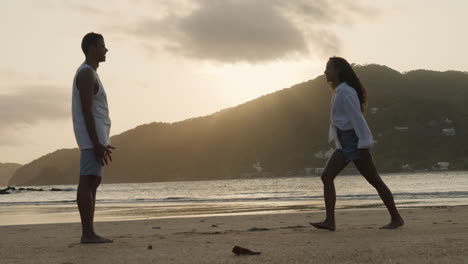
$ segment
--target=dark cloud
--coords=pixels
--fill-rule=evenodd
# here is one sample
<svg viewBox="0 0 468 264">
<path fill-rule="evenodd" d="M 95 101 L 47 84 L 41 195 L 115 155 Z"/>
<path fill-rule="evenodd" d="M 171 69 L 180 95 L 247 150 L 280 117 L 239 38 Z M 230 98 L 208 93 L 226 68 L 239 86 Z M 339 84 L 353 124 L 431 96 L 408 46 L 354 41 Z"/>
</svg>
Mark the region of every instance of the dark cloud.
<svg viewBox="0 0 468 264">
<path fill-rule="evenodd" d="M 269 7 L 265 8 L 265 4 L 262 0 L 258 2 L 236 1 L 215 1 L 211 4 L 201 6 L 189 15 L 184 17 L 170 16 L 160 20 L 147 20 L 137 25 L 134 32 L 142 36 L 147 36 L 163 41 L 167 50 L 187 56 L 197 58 L 231 62 L 242 61 L 263 61 L 278 57 L 282 57 L 297 53 L 303 53 L 307 51 L 306 41 L 300 31 L 296 28 L 276 9 Z"/>
<path fill-rule="evenodd" d="M 15 87 L 16 92 L 4 94 L 0 94 L 0 136 L 6 130 L 10 131 L 15 128 L 34 125 L 42 121 L 51 120 L 56 120 L 69 118 L 70 114 L 70 106 L 71 96 L 69 92 L 65 92 L 55 87 L 47 86 L 24 87 Z"/>
<path fill-rule="evenodd" d="M 262 62 L 285 58 L 292 56 L 326 56 L 333 55 L 339 52 L 340 38 L 330 29 L 332 25 L 343 23 L 352 23 L 358 17 L 367 17 L 371 10 L 360 5 L 355 1 L 342 1 L 338 3 L 325 0 L 290 0 L 286 1 L 274 0 L 194 0 L 196 7 L 185 15 L 170 13 L 162 18 L 148 18 L 130 27 L 126 27 L 123 31 L 142 37 L 153 46 L 160 46 L 167 50 L 177 54 L 198 59 L 204 59 L 223 62 Z"/>
</svg>

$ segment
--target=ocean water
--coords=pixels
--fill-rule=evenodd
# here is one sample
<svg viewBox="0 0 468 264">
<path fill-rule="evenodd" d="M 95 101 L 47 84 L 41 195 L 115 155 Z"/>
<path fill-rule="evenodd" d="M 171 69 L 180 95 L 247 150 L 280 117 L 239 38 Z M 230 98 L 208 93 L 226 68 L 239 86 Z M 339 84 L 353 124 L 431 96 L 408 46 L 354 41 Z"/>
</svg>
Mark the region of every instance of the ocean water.
<svg viewBox="0 0 468 264">
<path fill-rule="evenodd" d="M 166 182 L 158 183 L 104 184 L 98 189 L 96 215 L 102 220 L 143 219 L 165 217 L 176 217 L 255 213 L 267 213 L 285 211 L 305 211 L 324 210 L 322 185 L 319 176 L 308 177 L 201 181 Z M 41 188 L 46 191 L 18 191 L 5 195 L 0 195 L 0 225 L 24 223 L 73 222 L 79 221 L 76 205 L 76 185 L 56 185 L 54 186 L 36 186 L 32 188 Z M 436 173 L 399 174 L 382 175 L 383 179 L 392 191 L 398 207 L 445 206 L 468 205 L 468 172 L 438 172 Z M 338 176 L 335 181 L 337 197 L 337 209 L 356 208 L 379 208 L 383 205 L 375 189 L 368 184 L 363 177 L 357 176 Z M 51 188 L 59 188 L 64 191 L 50 191 Z"/>
</svg>

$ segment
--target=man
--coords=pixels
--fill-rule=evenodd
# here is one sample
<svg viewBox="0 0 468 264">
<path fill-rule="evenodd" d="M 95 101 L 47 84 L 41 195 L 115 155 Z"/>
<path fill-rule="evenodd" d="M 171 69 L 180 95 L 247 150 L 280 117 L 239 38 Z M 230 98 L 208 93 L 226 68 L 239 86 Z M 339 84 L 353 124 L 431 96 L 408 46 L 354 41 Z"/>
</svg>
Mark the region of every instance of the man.
<svg viewBox="0 0 468 264">
<path fill-rule="evenodd" d="M 85 244 L 90 243 L 111 243 L 112 240 L 102 237 L 96 234 L 93 226 L 96 196 L 96 192 L 102 178 L 102 167 L 112 160 L 111 155 L 113 147 L 109 145 L 109 138 L 111 122 L 109 116 L 106 94 L 102 84 L 96 71 L 100 63 L 105 61 L 108 50 L 105 46 L 104 39 L 102 35 L 95 33 L 89 33 L 84 36 L 81 46 L 86 58 L 85 62 L 78 68 L 73 83 L 72 106 L 73 123 L 74 133 L 81 153 L 80 158 L 80 177 L 77 194 L 77 202 L 80 214 L 82 226 L 82 232 L 81 243 Z"/>
</svg>

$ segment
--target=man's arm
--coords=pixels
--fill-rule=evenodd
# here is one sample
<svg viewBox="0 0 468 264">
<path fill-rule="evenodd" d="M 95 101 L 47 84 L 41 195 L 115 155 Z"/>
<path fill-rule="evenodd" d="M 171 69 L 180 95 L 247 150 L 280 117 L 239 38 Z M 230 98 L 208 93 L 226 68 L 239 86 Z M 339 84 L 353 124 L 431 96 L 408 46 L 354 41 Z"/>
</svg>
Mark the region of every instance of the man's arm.
<svg viewBox="0 0 468 264">
<path fill-rule="evenodd" d="M 108 146 L 103 146 L 100 142 L 97 134 L 94 116 L 92 114 L 92 110 L 94 90 L 97 81 L 95 76 L 91 69 L 86 68 L 79 73 L 77 77 L 77 87 L 79 91 L 82 110 L 87 131 L 90 138 L 92 142 L 94 151 L 97 161 L 101 163 L 102 165 L 107 164 L 107 158 L 112 160 L 110 155 L 111 153 L 110 149 L 114 147 Z"/>
<path fill-rule="evenodd" d="M 99 145 L 100 143 L 97 134 L 94 117 L 93 118 L 92 111 L 94 88 L 96 84 L 96 78 L 93 72 L 88 68 L 81 70 L 78 75 L 77 80 L 77 87 L 79 91 L 80 98 L 82 109 L 83 114 L 88 134 L 94 146 Z"/>
</svg>

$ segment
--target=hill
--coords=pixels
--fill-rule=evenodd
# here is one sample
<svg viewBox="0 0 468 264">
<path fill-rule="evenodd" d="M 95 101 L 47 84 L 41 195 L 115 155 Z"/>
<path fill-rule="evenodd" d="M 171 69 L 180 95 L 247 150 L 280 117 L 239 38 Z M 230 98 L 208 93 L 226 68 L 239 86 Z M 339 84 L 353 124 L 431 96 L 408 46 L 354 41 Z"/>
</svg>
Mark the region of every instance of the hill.
<svg viewBox="0 0 468 264">
<path fill-rule="evenodd" d="M 5 186 L 9 183 L 8 182 L 13 175 L 16 170 L 17 169 L 22 166 L 21 164 L 11 163 L 0 163 L 0 186 Z"/>
<path fill-rule="evenodd" d="M 142 125 L 118 135 L 112 137 L 112 144 L 118 148 L 115 152 L 114 161 L 106 170 L 105 183 L 221 179 L 260 176 L 289 176 L 303 174 L 310 168 L 322 168 L 326 160 L 323 154 L 332 147 L 327 141 L 331 92 L 322 75 L 312 80 L 261 97 L 232 108 L 226 109 L 211 115 L 173 123 L 154 123 Z M 468 137 L 468 110 L 465 106 L 468 95 L 468 74 L 454 71 L 440 72 L 419 70 L 402 73 L 381 65 L 354 65 L 355 69 L 368 90 L 369 104 L 365 114 L 377 143 L 373 151 L 376 163 L 381 172 L 395 172 L 403 170 L 417 170 L 439 167 L 438 162 L 449 162 L 449 169 L 468 169 L 468 152 L 463 144 Z M 17 185 L 77 183 L 78 174 L 78 149 L 56 151 L 25 165 L 16 172 L 9 184 Z M 259 174 L 252 164 L 257 163 L 264 169 Z"/>
</svg>

